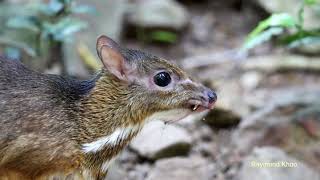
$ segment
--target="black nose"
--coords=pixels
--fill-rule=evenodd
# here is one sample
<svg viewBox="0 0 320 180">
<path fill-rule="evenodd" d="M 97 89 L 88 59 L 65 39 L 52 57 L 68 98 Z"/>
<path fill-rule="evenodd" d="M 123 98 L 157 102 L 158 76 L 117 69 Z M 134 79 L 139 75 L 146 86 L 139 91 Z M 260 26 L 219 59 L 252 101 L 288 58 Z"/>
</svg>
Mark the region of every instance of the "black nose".
<svg viewBox="0 0 320 180">
<path fill-rule="evenodd" d="M 212 103 L 216 101 L 217 99 L 217 94 L 216 93 L 212 91 L 208 91 L 207 95 L 208 94 L 209 103 Z"/>
</svg>

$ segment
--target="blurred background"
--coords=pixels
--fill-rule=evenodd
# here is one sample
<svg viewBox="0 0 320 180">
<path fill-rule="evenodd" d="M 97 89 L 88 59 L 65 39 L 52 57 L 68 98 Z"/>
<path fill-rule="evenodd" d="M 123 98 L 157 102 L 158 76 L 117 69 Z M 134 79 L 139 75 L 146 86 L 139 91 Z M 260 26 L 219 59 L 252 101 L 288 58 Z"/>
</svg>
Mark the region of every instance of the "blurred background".
<svg viewBox="0 0 320 180">
<path fill-rule="evenodd" d="M 316 0 L 184 0 L 18 0 L 0 0 L 0 55 L 17 61 L 21 61 L 29 67 L 41 72 L 67 75 L 86 80 L 96 71 L 102 67 L 95 51 L 96 38 L 102 34 L 108 35 L 125 47 L 142 50 L 174 62 L 183 68 L 193 77 L 217 91 L 218 101 L 215 109 L 203 120 L 187 119 L 176 124 L 166 124 L 155 122 L 148 124 L 141 133 L 120 156 L 110 168 L 108 180 L 209 180 L 213 179 L 224 180 L 270 179 L 283 180 L 319 179 L 320 164 L 320 3 Z"/>
</svg>

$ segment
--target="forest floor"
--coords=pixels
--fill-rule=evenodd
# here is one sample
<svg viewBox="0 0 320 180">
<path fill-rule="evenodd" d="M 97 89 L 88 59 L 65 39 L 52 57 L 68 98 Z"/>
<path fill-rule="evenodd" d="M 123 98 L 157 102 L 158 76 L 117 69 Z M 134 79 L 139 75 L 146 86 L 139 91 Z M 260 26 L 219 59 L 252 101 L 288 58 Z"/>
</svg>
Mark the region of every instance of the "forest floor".
<svg viewBox="0 0 320 180">
<path fill-rule="evenodd" d="M 247 35 L 267 13 L 254 5 L 238 4 L 228 0 L 225 4 L 220 3 L 198 4 L 187 4 L 188 11 L 191 15 L 190 25 L 182 32 L 178 42 L 172 45 L 145 44 L 130 38 L 124 38 L 122 43 L 130 47 L 140 49 L 174 61 L 207 85 L 216 90 L 218 97 L 216 109 L 206 117 L 204 121 L 192 121 L 180 122 L 175 125 L 187 131 L 188 139 L 178 139 L 174 145 L 169 143 L 165 147 L 159 147 L 153 142 L 164 141 L 175 134 L 160 129 L 161 133 L 152 140 L 154 148 L 151 152 L 142 152 L 137 146 L 142 145 L 135 141 L 121 156 L 117 164 L 117 170 L 111 170 L 110 177 L 116 179 L 120 177 L 131 180 L 186 179 L 248 179 L 254 177 L 261 179 L 298 179 L 319 179 L 320 161 L 320 106 L 315 100 L 320 97 L 319 76 L 319 69 L 311 66 L 302 66 L 298 64 L 320 61 L 319 57 L 309 56 L 294 53 L 286 48 L 276 46 L 271 43 L 267 43 L 254 49 L 247 54 L 238 53 Z M 270 162 L 283 162 L 290 163 L 295 167 L 288 167 L 282 164 L 279 168 L 258 168 L 251 164 L 255 162 L 261 163 Z M 191 146 L 187 153 L 177 153 L 173 155 L 170 151 L 179 149 L 182 142 Z M 149 153 L 160 153 L 165 154 L 160 157 Z M 142 138 L 147 139 L 147 135 L 141 134 Z"/>
</svg>

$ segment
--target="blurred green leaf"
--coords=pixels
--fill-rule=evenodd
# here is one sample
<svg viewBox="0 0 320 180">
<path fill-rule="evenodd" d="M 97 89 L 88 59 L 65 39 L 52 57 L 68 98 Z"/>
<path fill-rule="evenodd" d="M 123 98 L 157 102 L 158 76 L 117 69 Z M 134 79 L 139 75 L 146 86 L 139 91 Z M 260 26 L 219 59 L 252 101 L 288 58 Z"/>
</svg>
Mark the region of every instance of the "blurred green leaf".
<svg viewBox="0 0 320 180">
<path fill-rule="evenodd" d="M 63 9 L 65 5 L 60 1 L 58 0 L 51 0 L 47 3 L 45 3 L 41 1 L 30 2 L 32 3 L 27 4 L 26 8 L 28 11 L 38 15 L 54 16 Z"/>
<path fill-rule="evenodd" d="M 47 22 L 43 24 L 44 29 L 42 37 L 46 38 L 52 35 L 54 40 L 61 41 L 70 40 L 70 36 L 74 33 L 79 31 L 87 27 L 87 23 L 83 22 L 83 21 L 72 18 L 67 18 L 69 17 L 61 19 L 58 23 L 52 24 Z"/>
<path fill-rule="evenodd" d="M 69 4 L 73 2 L 75 0 L 60 0 L 61 2 L 65 4 Z"/>
<path fill-rule="evenodd" d="M 91 6 L 87 5 L 78 5 L 76 6 L 72 6 L 71 9 L 71 13 L 79 14 L 83 14 L 87 13 L 92 14 L 96 14 L 97 12 L 95 8 Z"/>
<path fill-rule="evenodd" d="M 154 31 L 150 33 L 150 36 L 151 40 L 156 41 L 168 43 L 173 43 L 177 41 L 177 37 L 176 33 L 171 32 L 167 31 L 166 31 L 156 30 L 158 31 Z"/>
<path fill-rule="evenodd" d="M 260 22 L 256 28 L 251 32 L 250 32 L 245 41 L 243 50 L 248 50 L 259 44 L 270 39 L 273 36 L 282 34 L 282 36 L 278 36 L 278 40 L 283 44 L 281 45 L 286 45 L 290 48 L 294 48 L 302 45 L 306 45 L 315 43 L 319 43 L 320 34 L 319 29 L 305 29 L 304 24 L 305 16 L 304 18 L 305 12 L 305 6 L 312 6 L 312 9 L 316 12 L 320 9 L 319 0 L 303 0 L 296 14 L 295 18 L 285 13 L 279 13 L 273 14 L 268 18 Z M 288 29 L 292 31 L 283 31 Z M 281 29 L 273 29 L 276 27 Z"/>
<path fill-rule="evenodd" d="M 25 8 L 27 7 L 18 6 L 10 4 L 1 3 L 0 8 L 0 16 L 6 17 L 15 16 L 25 15 L 29 15 L 32 13 L 27 9 Z"/>
<path fill-rule="evenodd" d="M 7 54 L 5 55 L 11 59 L 17 60 L 21 58 L 21 53 L 19 49 L 17 48 L 11 47 L 6 47 L 5 50 L 5 52 L 3 53 Z"/>
<path fill-rule="evenodd" d="M 12 28 L 25 29 L 30 30 L 36 32 L 40 32 L 39 27 L 38 27 L 33 19 L 34 18 L 28 17 L 13 17 L 8 20 L 6 24 L 8 26 L 6 27 Z"/>
<path fill-rule="evenodd" d="M 316 36 L 313 32 L 309 31 L 299 30 L 301 31 L 297 31 L 297 32 L 286 35 L 283 36 L 279 38 L 280 42 L 284 45 L 287 45 L 298 39 L 299 39 L 309 36 Z"/>
<path fill-rule="evenodd" d="M 319 1 L 317 0 L 304 0 L 304 4 L 309 5 L 313 5 L 317 3 Z"/>
<path fill-rule="evenodd" d="M 48 5 L 43 3 L 44 2 L 33 2 L 35 3 L 30 3 L 26 5 L 25 9 L 30 13 L 31 13 L 36 16 L 37 14 L 37 16 L 41 14 L 42 15 L 46 15 L 50 16 L 54 14 L 52 12 L 49 8 Z"/>
<path fill-rule="evenodd" d="M 273 36 L 278 35 L 282 33 L 284 29 L 281 27 L 272 27 L 258 34 L 251 38 L 246 41 L 242 50 L 248 50 L 267 41 L 271 39 L 272 37 Z"/>
<path fill-rule="evenodd" d="M 253 47 L 262 43 L 270 39 L 272 36 L 281 34 L 282 33 L 284 28 L 289 28 L 296 27 L 297 24 L 294 18 L 288 14 L 284 13 L 280 13 L 278 14 L 274 14 L 272 15 L 268 18 L 260 22 L 256 28 L 251 32 L 250 32 L 245 41 L 244 46 L 244 50 L 247 50 L 253 48 Z"/>
<path fill-rule="evenodd" d="M 11 39 L 9 39 L 6 37 L 0 37 L 0 44 L 3 44 L 15 47 L 23 50 L 24 51 L 29 55 L 33 57 L 37 55 L 35 50 L 32 48 L 28 46 L 29 45 L 23 42 L 15 41 Z"/>
<path fill-rule="evenodd" d="M 38 56 L 49 50 L 51 45 L 58 42 L 65 42 L 71 40 L 73 34 L 87 27 L 87 23 L 77 19 L 71 18 L 71 15 L 75 13 L 85 13 L 94 12 L 95 9 L 85 5 L 75 5 L 74 0 L 33 0 L 22 6 L 12 5 L 9 3 L 3 3 L 0 7 L 0 16 L 3 17 L 8 28 L 1 28 L 0 32 L 10 32 L 10 34 L 4 38 L 0 37 L 0 42 L 11 47 L 16 47 L 23 50 L 28 54 L 32 56 Z M 23 35 L 21 39 L 19 35 Z M 15 37 L 19 36 L 19 38 Z"/>
<path fill-rule="evenodd" d="M 70 38 L 67 36 L 69 36 L 87 27 L 87 23 L 86 23 L 82 21 L 77 21 L 79 22 L 73 22 L 68 25 L 60 31 L 60 32 L 56 37 L 57 40 L 61 40 L 61 41 L 66 38 Z"/>
<path fill-rule="evenodd" d="M 47 6 L 49 11 L 53 14 L 55 14 L 61 11 L 64 7 L 64 6 L 63 2 L 61 2 L 58 0 L 50 0 L 49 4 Z"/>
<path fill-rule="evenodd" d="M 286 28 L 290 28 L 295 26 L 296 24 L 296 22 L 293 17 L 285 13 L 281 13 L 279 14 L 274 14 L 272 15 L 268 18 L 260 22 L 256 28 L 250 33 L 249 34 L 246 40 L 247 42 L 250 41 L 260 34 L 262 32 L 268 28 L 271 27 L 278 26 Z"/>
<path fill-rule="evenodd" d="M 320 37 L 318 36 L 307 36 L 303 38 L 297 39 L 293 41 L 289 44 L 288 45 L 289 48 L 295 48 L 300 46 L 307 45 L 320 44 Z"/>
</svg>

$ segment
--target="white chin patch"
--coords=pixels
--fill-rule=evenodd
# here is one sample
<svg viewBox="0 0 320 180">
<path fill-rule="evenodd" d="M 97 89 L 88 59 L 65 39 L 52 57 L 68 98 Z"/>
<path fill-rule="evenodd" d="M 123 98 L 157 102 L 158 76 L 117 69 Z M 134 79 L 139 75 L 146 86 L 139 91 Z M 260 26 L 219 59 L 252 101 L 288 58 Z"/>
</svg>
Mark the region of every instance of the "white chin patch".
<svg viewBox="0 0 320 180">
<path fill-rule="evenodd" d="M 191 116 L 193 117 L 191 118 L 198 120 L 204 118 L 204 116 L 206 116 L 209 112 L 211 110 L 205 110 L 201 112 L 195 112 L 190 115 Z"/>
<path fill-rule="evenodd" d="M 199 118 L 201 118 L 209 112 L 209 110 L 207 111 L 199 112 L 195 112 L 188 109 L 182 108 L 178 109 L 175 109 L 164 111 L 157 112 L 153 114 L 146 119 L 146 122 L 153 120 L 160 120 L 166 122 L 172 122 L 179 121 L 185 118 L 190 115 L 195 116 L 197 120 Z"/>
</svg>

